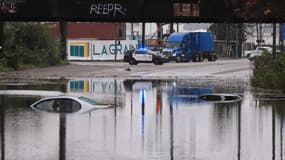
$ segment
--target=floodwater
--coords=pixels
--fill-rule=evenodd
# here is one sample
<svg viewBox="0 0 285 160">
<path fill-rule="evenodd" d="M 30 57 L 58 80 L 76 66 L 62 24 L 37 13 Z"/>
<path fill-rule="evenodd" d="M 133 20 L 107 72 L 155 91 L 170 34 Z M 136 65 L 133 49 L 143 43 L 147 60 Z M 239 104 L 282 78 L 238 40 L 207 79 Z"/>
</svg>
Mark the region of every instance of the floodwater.
<svg viewBox="0 0 285 160">
<path fill-rule="evenodd" d="M 229 160 L 282 160 L 285 156 L 283 138 L 285 114 L 285 102 L 281 99 L 272 99 L 260 98 L 250 88 L 247 82 L 231 82 L 219 80 L 202 81 L 198 80 L 160 80 L 122 79 L 71 79 L 73 80 L 51 81 L 0 81 L 0 145 L 1 150 L 0 154 L 1 160 L 29 160 L 33 159 L 42 160 L 115 160 Z M 54 94 L 59 93 L 68 94 L 78 94 L 91 97 L 99 103 L 112 104 L 111 108 L 94 110 L 83 113 L 56 113 L 43 110 L 34 110 L 30 105 L 49 93 Z M 202 101 L 199 95 L 221 93 L 240 95 L 241 100 L 227 102 L 223 101 Z"/>
</svg>

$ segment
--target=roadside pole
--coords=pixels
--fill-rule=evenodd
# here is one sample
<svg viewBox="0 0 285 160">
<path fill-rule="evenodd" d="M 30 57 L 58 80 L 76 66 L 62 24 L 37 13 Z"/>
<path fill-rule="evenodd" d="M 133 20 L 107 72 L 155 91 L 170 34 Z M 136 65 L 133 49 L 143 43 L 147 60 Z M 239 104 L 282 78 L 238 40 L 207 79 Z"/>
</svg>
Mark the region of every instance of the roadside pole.
<svg viewBox="0 0 285 160">
<path fill-rule="evenodd" d="M 272 55 L 273 53 L 273 59 L 277 58 L 276 57 L 276 23 L 273 23 L 273 50 Z"/>
<path fill-rule="evenodd" d="M 282 53 L 283 49 L 283 34 L 284 30 L 283 32 L 283 26 L 282 28 L 283 24 L 284 23 L 279 23 L 279 47 L 281 48 L 279 48 Z"/>
<path fill-rule="evenodd" d="M 284 23 L 279 23 L 279 39 L 280 51 L 283 52 L 284 48 L 283 39 L 284 41 Z"/>
<path fill-rule="evenodd" d="M 144 48 L 145 46 L 145 22 L 143 22 L 142 25 L 142 44 L 141 45 L 143 46 L 140 46 Z"/>
<path fill-rule="evenodd" d="M 115 41 L 115 63 L 117 60 L 117 38 Z"/>
<path fill-rule="evenodd" d="M 66 50 L 66 46 L 67 42 L 66 44 L 67 30 L 67 22 L 65 21 L 60 21 L 60 37 L 61 53 L 61 59 L 64 60 L 65 60 L 67 56 Z"/>
<path fill-rule="evenodd" d="M 175 24 L 177 25 L 176 28 L 176 32 L 179 32 L 179 23 Z"/>
<path fill-rule="evenodd" d="M 174 31 L 173 23 L 170 23 L 169 28 L 169 34 L 173 33 Z"/>
<path fill-rule="evenodd" d="M 139 0 L 138 2 L 140 3 L 138 3 L 140 7 L 139 9 L 139 13 L 141 17 L 142 16 L 143 18 L 144 14 L 145 0 Z M 141 47 L 145 47 L 145 22 L 143 22 L 142 25 L 142 34 L 141 43 Z"/>
<path fill-rule="evenodd" d="M 2 53 L 3 43 L 4 27 L 4 22 L 0 21 L 0 55 Z"/>
<path fill-rule="evenodd" d="M 131 38 L 129 39 L 134 40 L 135 39 L 134 36 L 134 27 L 132 22 L 131 24 Z"/>
<path fill-rule="evenodd" d="M 244 24 L 238 24 L 238 50 L 237 48 L 238 52 L 238 57 L 241 58 L 242 56 L 242 49 L 243 39 L 244 34 L 243 30 L 244 32 L 243 26 L 244 28 Z"/>
<path fill-rule="evenodd" d="M 119 24 L 115 23 L 115 36 L 114 34 L 115 40 L 115 54 L 114 59 L 116 63 L 117 60 L 117 41 L 118 37 L 117 34 L 118 36 L 117 31 L 118 25 Z"/>
</svg>

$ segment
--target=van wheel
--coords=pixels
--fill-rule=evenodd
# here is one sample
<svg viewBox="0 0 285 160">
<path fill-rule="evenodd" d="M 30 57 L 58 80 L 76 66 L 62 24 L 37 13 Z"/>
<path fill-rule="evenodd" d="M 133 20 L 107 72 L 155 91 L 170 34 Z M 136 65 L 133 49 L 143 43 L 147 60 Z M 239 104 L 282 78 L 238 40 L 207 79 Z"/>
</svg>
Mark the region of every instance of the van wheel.
<svg viewBox="0 0 285 160">
<path fill-rule="evenodd" d="M 197 57 L 198 56 L 194 55 L 192 57 L 192 62 L 197 62 Z"/>
<path fill-rule="evenodd" d="M 199 63 L 200 62 L 204 61 L 204 58 L 200 56 L 198 58 Z"/>
<path fill-rule="evenodd" d="M 213 55 L 213 61 L 216 61 L 217 60 L 217 56 L 215 55 Z"/>
<path fill-rule="evenodd" d="M 208 61 L 212 61 L 212 56 L 209 56 L 208 59 Z"/>
<path fill-rule="evenodd" d="M 208 57 L 208 61 L 216 61 L 217 60 L 217 56 L 215 55 L 211 55 Z"/>
</svg>

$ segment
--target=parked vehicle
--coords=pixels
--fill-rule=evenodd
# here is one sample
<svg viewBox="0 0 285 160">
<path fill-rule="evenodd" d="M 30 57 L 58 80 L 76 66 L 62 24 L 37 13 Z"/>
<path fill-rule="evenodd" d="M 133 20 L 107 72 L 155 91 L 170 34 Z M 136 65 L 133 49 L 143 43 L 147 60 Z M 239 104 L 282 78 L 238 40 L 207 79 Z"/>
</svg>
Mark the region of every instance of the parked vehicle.
<svg viewBox="0 0 285 160">
<path fill-rule="evenodd" d="M 124 58 L 124 62 L 128 62 L 131 65 L 137 65 L 139 63 L 154 63 L 156 65 L 161 65 L 166 61 L 165 56 L 164 56 L 158 52 L 155 52 L 151 50 L 147 49 L 137 49 L 135 50 L 131 50 L 125 53 Z"/>
<path fill-rule="evenodd" d="M 188 61 L 192 60 L 194 62 L 199 61 L 203 61 L 204 59 L 208 59 L 208 61 L 214 61 L 218 58 L 214 52 L 213 35 L 211 32 L 175 32 L 171 34 L 170 34 L 167 40 L 166 46 L 164 50 L 163 48 L 162 54 L 166 56 L 169 61 L 173 60 L 177 62 Z"/>
<path fill-rule="evenodd" d="M 259 46 L 258 48 L 257 46 L 255 50 L 249 50 L 245 51 L 245 55 L 249 60 L 253 60 L 255 57 L 260 56 L 264 53 L 266 52 L 271 53 L 272 53 L 272 49 L 271 47 L 263 46 Z"/>
</svg>

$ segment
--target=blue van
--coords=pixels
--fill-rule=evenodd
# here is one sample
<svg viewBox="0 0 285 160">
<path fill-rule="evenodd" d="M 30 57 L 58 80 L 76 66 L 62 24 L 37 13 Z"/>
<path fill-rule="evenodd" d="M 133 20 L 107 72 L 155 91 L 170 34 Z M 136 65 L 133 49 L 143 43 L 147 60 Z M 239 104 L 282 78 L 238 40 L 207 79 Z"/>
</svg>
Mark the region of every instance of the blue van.
<svg viewBox="0 0 285 160">
<path fill-rule="evenodd" d="M 208 59 L 208 61 L 214 61 L 218 58 L 214 52 L 213 35 L 211 32 L 175 32 L 171 34 L 170 34 L 167 40 L 166 47 L 162 50 L 162 54 L 166 56 L 168 60 L 168 61 L 175 60 L 173 61 L 180 62 L 185 61 L 187 62 L 191 60 L 194 62 L 199 61 L 203 61 L 204 59 Z"/>
</svg>

